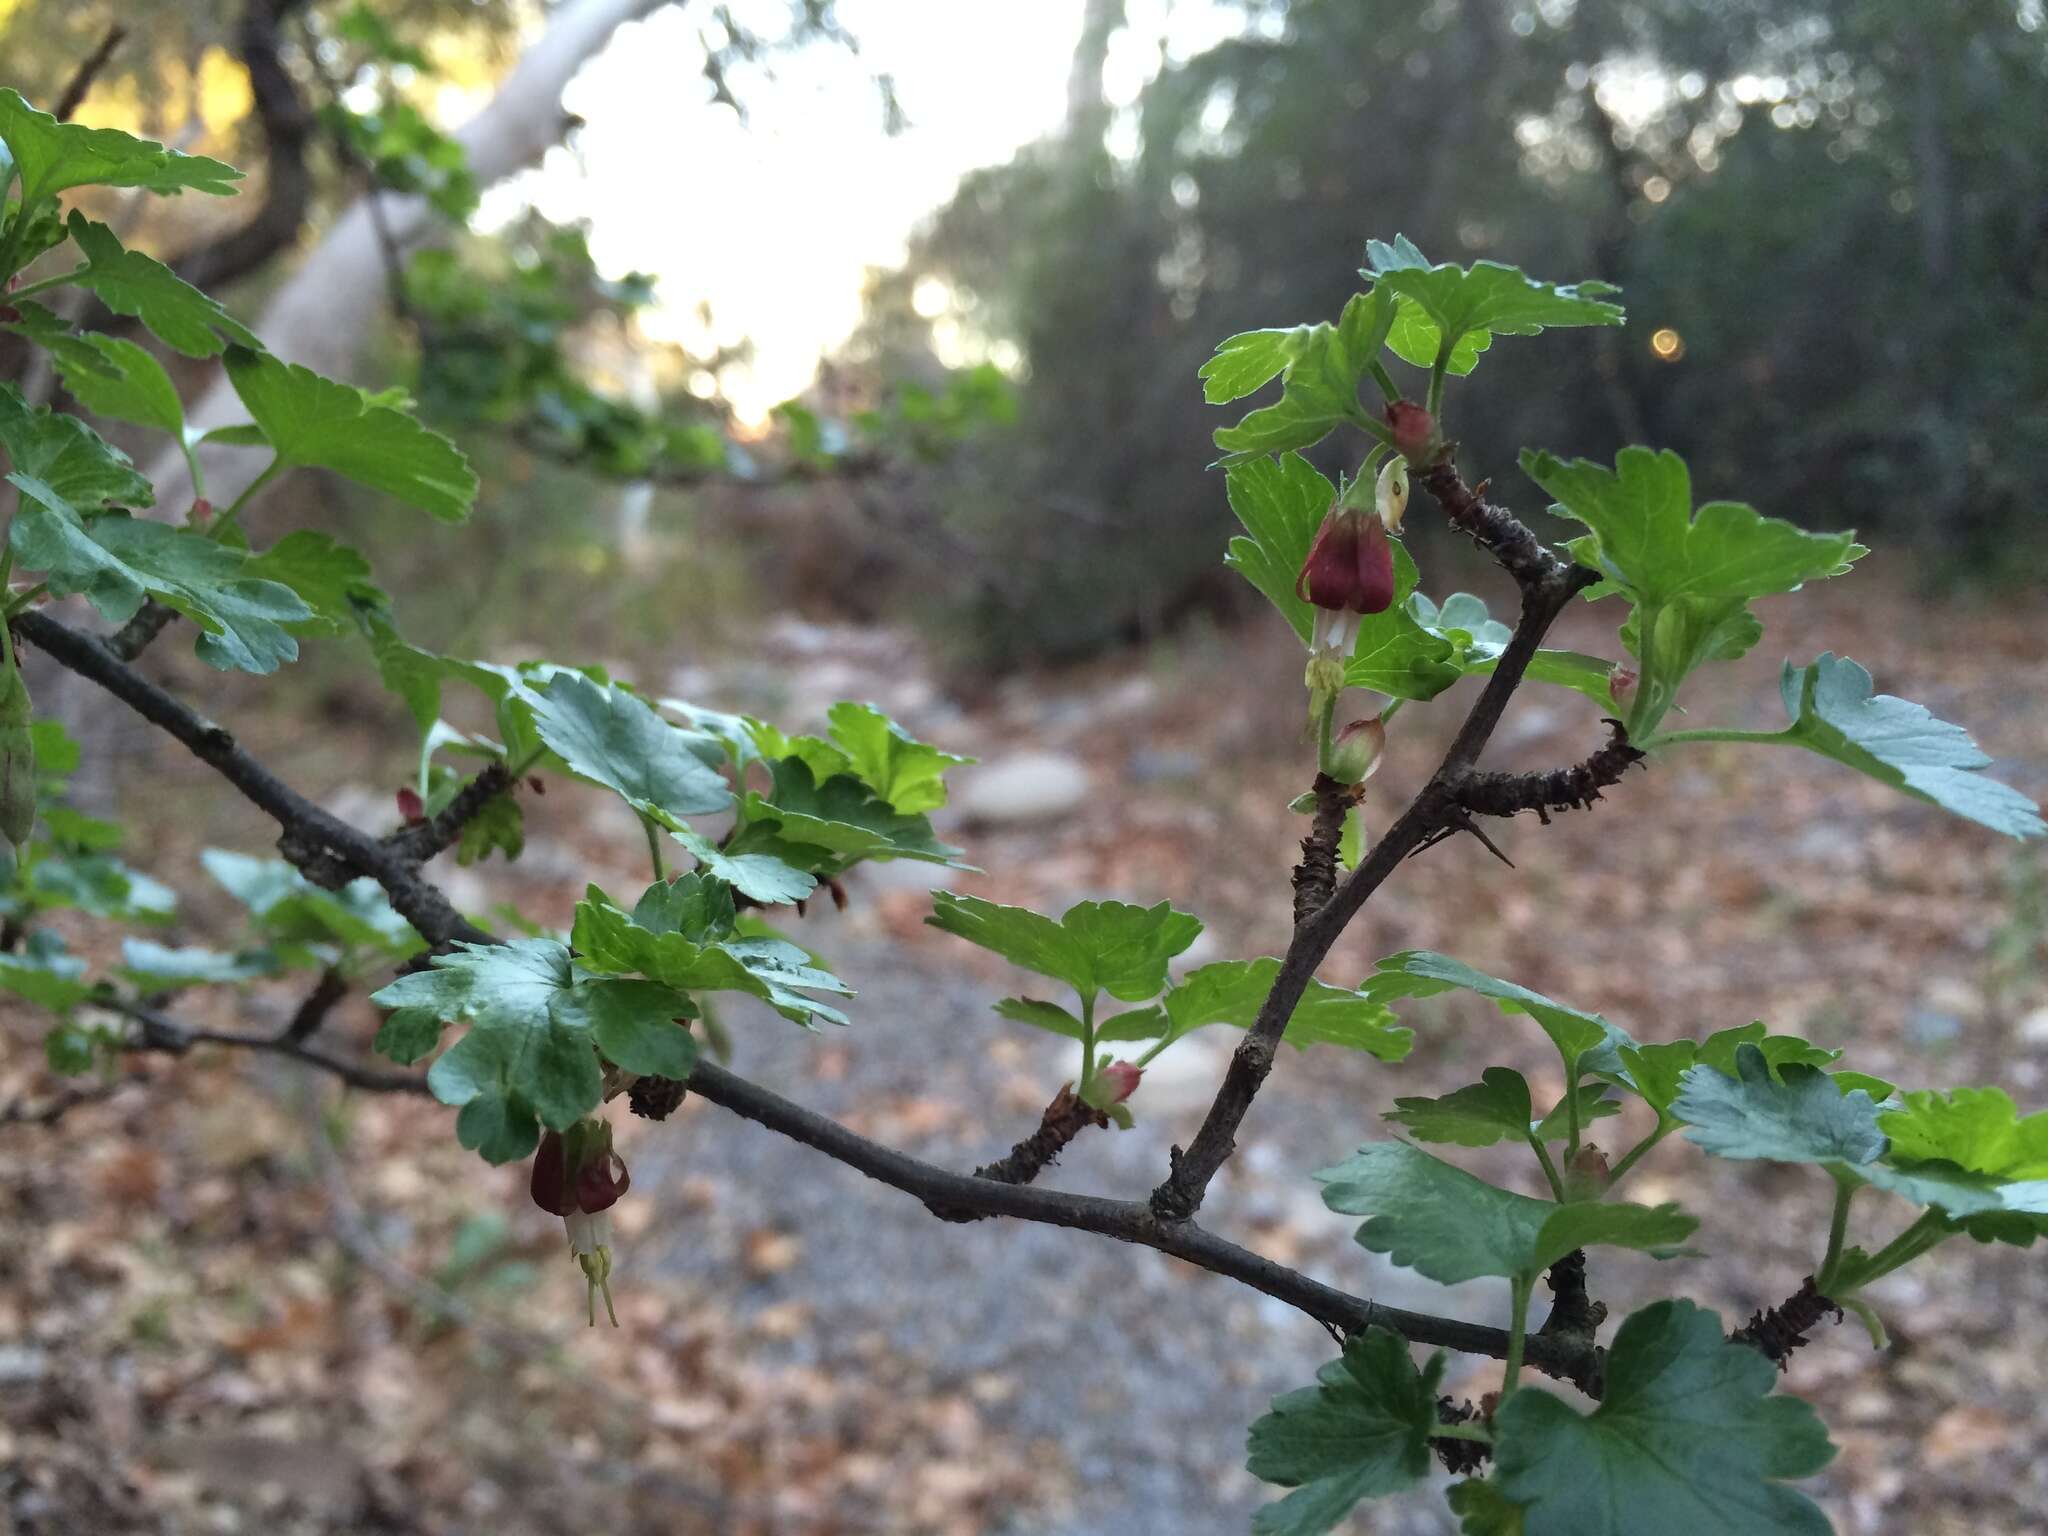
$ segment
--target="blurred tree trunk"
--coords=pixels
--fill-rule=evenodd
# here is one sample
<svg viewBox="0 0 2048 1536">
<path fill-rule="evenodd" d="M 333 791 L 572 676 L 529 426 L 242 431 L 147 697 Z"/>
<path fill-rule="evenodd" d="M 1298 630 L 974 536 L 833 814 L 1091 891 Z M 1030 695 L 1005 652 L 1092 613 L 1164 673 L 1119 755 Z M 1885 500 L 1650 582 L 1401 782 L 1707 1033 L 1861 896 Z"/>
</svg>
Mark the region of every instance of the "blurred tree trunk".
<svg viewBox="0 0 2048 1536">
<path fill-rule="evenodd" d="M 346 207 L 258 316 L 253 326 L 273 353 L 331 376 L 349 377 L 361 343 L 388 294 L 387 249 L 401 254 L 431 239 L 441 226 L 420 199 L 383 196 L 380 209 L 367 196 Z M 483 110 L 457 132 L 479 184 L 487 187 L 538 161 L 569 127 L 560 107 L 561 93 L 581 66 L 603 47 L 620 25 L 649 14 L 670 0 L 574 0 L 560 9 Z M 240 451 L 207 465 L 210 499 L 223 506 L 240 494 L 262 467 L 261 455 Z M 182 517 L 193 492 L 180 455 L 171 451 L 150 466 L 161 516 Z M 218 377 L 187 413 L 192 427 L 202 432 L 247 417 L 224 377 Z"/>
<path fill-rule="evenodd" d="M 1100 150 L 1111 112 L 1104 96 L 1104 73 L 1110 39 L 1125 21 L 1125 0 L 1087 0 L 1083 23 L 1069 77 L 1066 136 L 1070 144 Z"/>
</svg>

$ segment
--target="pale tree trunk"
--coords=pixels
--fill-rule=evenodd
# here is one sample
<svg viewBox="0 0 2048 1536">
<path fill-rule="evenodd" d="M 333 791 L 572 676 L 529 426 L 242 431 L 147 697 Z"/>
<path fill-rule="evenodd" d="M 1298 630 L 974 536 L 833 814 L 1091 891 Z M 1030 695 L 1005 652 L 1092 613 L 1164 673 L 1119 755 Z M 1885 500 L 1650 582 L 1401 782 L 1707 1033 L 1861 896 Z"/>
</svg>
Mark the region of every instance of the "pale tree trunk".
<svg viewBox="0 0 2048 1536">
<path fill-rule="evenodd" d="M 377 210 L 365 196 L 341 213 L 257 317 L 253 327 L 272 353 L 330 376 L 347 378 L 388 290 L 385 238 L 400 252 L 416 248 L 438 232 L 437 218 L 421 199 L 384 196 Z M 455 133 L 480 186 L 489 186 L 538 161 L 565 132 L 560 97 L 572 77 L 620 26 L 660 8 L 671 0 L 574 0 L 555 15 L 482 111 Z M 231 502 L 251 482 L 265 462 L 261 454 L 237 449 L 210 454 L 206 469 L 209 496 L 217 506 Z M 158 492 L 157 515 L 182 519 L 193 492 L 181 455 L 172 450 L 148 467 Z M 203 432 L 247 417 L 223 374 L 187 411 L 190 425 Z"/>
</svg>

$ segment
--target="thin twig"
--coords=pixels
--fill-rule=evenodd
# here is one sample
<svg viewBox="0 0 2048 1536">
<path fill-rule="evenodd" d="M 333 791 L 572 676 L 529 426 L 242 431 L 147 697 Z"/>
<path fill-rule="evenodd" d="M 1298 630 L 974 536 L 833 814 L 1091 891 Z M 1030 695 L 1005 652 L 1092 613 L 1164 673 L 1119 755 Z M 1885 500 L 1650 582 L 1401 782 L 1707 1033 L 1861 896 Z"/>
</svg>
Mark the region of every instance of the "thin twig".
<svg viewBox="0 0 2048 1536">
<path fill-rule="evenodd" d="M 302 1001 L 278 1037 L 280 1044 L 300 1046 L 321 1028 L 327 1016 L 348 992 L 348 978 L 339 970 L 331 966 L 323 970 L 315 986 Z"/>
<path fill-rule="evenodd" d="M 60 95 L 53 109 L 53 114 L 60 123 L 69 121 L 81 105 L 95 81 L 110 61 L 113 54 L 127 35 L 128 29 L 125 24 L 117 23 L 111 26 L 99 46 L 82 61 Z"/>
<path fill-rule="evenodd" d="M 384 846 L 410 864 L 422 864 L 458 841 L 465 826 L 496 798 L 512 789 L 515 782 L 505 765 L 493 762 L 483 769 L 437 815 L 394 832 L 383 840 Z"/>
<path fill-rule="evenodd" d="M 126 1049 L 182 1055 L 197 1045 L 212 1045 L 282 1055 L 333 1075 L 350 1086 L 367 1091 L 428 1095 L 426 1077 L 418 1073 L 386 1070 L 351 1062 L 289 1037 L 289 1033 L 277 1035 L 245 1034 L 190 1026 L 144 1004 L 117 1000 L 98 1004 L 137 1023 L 137 1033 L 124 1043 Z"/>
</svg>

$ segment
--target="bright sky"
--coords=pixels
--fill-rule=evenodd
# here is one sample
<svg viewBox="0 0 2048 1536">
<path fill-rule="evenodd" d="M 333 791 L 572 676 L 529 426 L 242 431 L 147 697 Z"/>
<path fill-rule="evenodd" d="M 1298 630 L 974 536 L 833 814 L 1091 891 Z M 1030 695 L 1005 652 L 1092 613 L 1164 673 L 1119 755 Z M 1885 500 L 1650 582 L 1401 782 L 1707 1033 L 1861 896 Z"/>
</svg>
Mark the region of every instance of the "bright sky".
<svg viewBox="0 0 2048 1536">
<path fill-rule="evenodd" d="M 660 279 L 660 312 L 647 317 L 650 332 L 693 346 L 753 340 L 755 364 L 723 381 L 742 418 L 754 420 L 808 385 L 818 360 L 858 324 L 865 272 L 902 261 L 908 235 L 970 169 L 999 162 L 1060 124 L 1084 0 L 841 0 L 836 10 L 861 52 L 820 45 L 777 58 L 774 81 L 734 75 L 750 120 L 704 106 L 695 9 L 674 7 L 630 27 L 574 81 L 564 104 L 587 121 L 575 152 L 556 151 L 541 169 L 486 203 L 486 222 L 530 200 L 551 218 L 590 220 L 594 255 L 606 272 L 645 270 Z M 1170 37 L 1169 57 L 1200 50 L 1233 28 L 1227 8 L 1211 0 L 1132 1 L 1105 70 L 1106 95 L 1127 105 L 1159 67 L 1161 37 Z M 886 138 L 871 72 L 890 72 L 911 127 L 897 138 Z M 745 0 L 734 11 L 773 33 L 784 0 Z M 708 335 L 696 315 L 704 299 L 714 306 Z"/>
</svg>

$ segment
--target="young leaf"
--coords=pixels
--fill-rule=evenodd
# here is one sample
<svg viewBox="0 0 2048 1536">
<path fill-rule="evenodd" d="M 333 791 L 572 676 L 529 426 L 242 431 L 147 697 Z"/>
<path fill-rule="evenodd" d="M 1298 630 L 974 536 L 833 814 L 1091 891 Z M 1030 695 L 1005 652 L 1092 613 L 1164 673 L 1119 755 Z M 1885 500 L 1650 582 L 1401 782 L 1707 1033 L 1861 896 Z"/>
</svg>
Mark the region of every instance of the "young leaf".
<svg viewBox="0 0 2048 1536">
<path fill-rule="evenodd" d="M 313 957 L 324 961 L 339 949 L 359 951 L 391 963 L 408 958 L 426 946 L 408 922 L 390 906 L 388 898 L 374 880 L 364 876 L 332 892 L 312 884 L 296 868 L 278 859 L 261 859 L 220 849 L 206 849 L 200 860 L 211 877 L 249 910 L 260 934 L 287 955 L 295 948 L 315 945 L 327 953 Z"/>
<path fill-rule="evenodd" d="M 1309 448 L 1346 420 L 1361 422 L 1368 419 L 1358 396 L 1359 379 L 1382 345 L 1393 320 L 1393 297 L 1376 293 L 1353 296 L 1335 327 L 1325 323 L 1306 328 L 1306 334 L 1290 346 L 1292 355 L 1282 364 L 1283 392 L 1279 402 L 1251 412 L 1236 425 L 1214 432 L 1215 445 L 1230 454 L 1255 455 L 1275 454 Z M 1271 348 L 1257 349 L 1258 362 L 1237 371 L 1241 378 L 1263 364 Z"/>
<path fill-rule="evenodd" d="M 1656 1528 L 1698 1536 L 1828 1536 L 1830 1525 L 1816 1505 L 1776 1480 L 1810 1476 L 1826 1465 L 1835 1452 L 1811 1407 L 1796 1398 L 1771 1396 L 1778 1372 L 1758 1351 L 1726 1341 L 1717 1316 L 1686 1301 L 1661 1301 L 1636 1312 L 1623 1323 L 1607 1356 L 1604 1398 L 1585 1416 L 1540 1387 L 1521 1387 L 1502 1403 L 1495 1417 L 1495 1481 L 1502 1496 L 1521 1507 L 1524 1536 L 1638 1536 L 1651 1510 Z"/>
<path fill-rule="evenodd" d="M 818 780 L 803 758 L 791 756 L 772 762 L 772 799 L 750 790 L 741 806 L 738 830 L 725 849 L 728 854 L 766 851 L 801 861 L 822 879 L 832 877 L 864 859 L 879 861 L 904 859 L 970 868 L 956 860 L 961 850 L 938 841 L 926 816 L 898 814 L 849 772 Z"/>
<path fill-rule="evenodd" d="M 266 951 L 246 951 L 239 954 L 227 954 L 201 948 L 172 948 L 134 937 L 123 937 L 121 973 L 145 992 L 166 991 L 186 986 L 233 983 L 275 974 L 279 968 L 276 957 Z"/>
<path fill-rule="evenodd" d="M 1029 910 L 943 891 L 934 892 L 934 914 L 925 921 L 1038 974 L 1065 982 L 1091 1003 L 1101 991 L 1126 1002 L 1141 1002 L 1156 996 L 1166 983 L 1168 960 L 1190 946 L 1203 928 L 1199 920 L 1164 901 L 1149 909 L 1118 902 L 1083 902 L 1072 907 L 1057 921 Z"/>
<path fill-rule="evenodd" d="M 34 478 L 72 506 L 90 511 L 111 505 L 147 507 L 155 496 L 149 482 L 135 471 L 127 455 L 107 443 L 82 420 L 43 408 L 30 408 L 16 385 L 0 383 L 0 446 L 4 448 L 14 474 Z"/>
<path fill-rule="evenodd" d="M 294 591 L 312 614 L 294 626 L 296 634 L 338 634 L 360 626 L 368 614 L 389 612 L 390 597 L 371 580 L 371 568 L 364 555 L 320 532 L 301 530 L 286 535 L 269 549 L 249 557 L 242 568 L 245 576 L 278 583 Z"/>
<path fill-rule="evenodd" d="M 1687 1069 L 1671 1113 L 1687 1125 L 1686 1137 L 1713 1155 L 1731 1158 L 1866 1164 L 1883 1154 L 1886 1144 L 1871 1097 L 1860 1090 L 1845 1093 L 1825 1071 L 1789 1062 L 1774 1071 L 1758 1046 L 1745 1043 L 1736 1050 L 1734 1078 L 1705 1063 Z"/>
<path fill-rule="evenodd" d="M 1735 502 L 1711 502 L 1693 511 L 1688 467 L 1676 453 L 1635 446 L 1621 449 L 1613 472 L 1586 459 L 1567 463 L 1546 452 L 1524 451 L 1521 468 L 1560 504 L 1552 510 L 1586 525 L 1592 532 L 1568 546 L 1580 563 L 1598 570 L 1640 602 L 1659 607 L 1681 599 L 1736 600 L 1793 590 L 1804 582 L 1837 574 L 1861 552 L 1851 533 L 1811 533 Z"/>
<path fill-rule="evenodd" d="M 534 726 L 541 740 L 576 774 L 613 790 L 639 811 L 675 818 L 721 811 L 731 806 L 733 797 L 723 778 L 699 759 L 682 730 L 662 719 L 645 701 L 621 688 L 603 688 L 580 675 L 566 672 L 554 677 L 533 706 Z"/>
<path fill-rule="evenodd" d="M 1472 342 L 1464 359 L 1457 354 L 1471 339 L 1497 334 L 1534 335 L 1549 327 L 1622 324 L 1623 308 L 1604 299 L 1620 290 L 1600 281 L 1567 286 L 1531 280 L 1517 268 L 1483 260 L 1466 269 L 1449 263 L 1432 267 L 1413 243 L 1398 235 L 1393 243 L 1369 241 L 1366 267 L 1361 274 L 1374 281 L 1374 293 L 1397 293 L 1405 303 L 1396 353 L 1415 366 L 1432 366 L 1447 336 L 1453 349 L 1453 372 L 1467 373 L 1483 341 Z"/>
<path fill-rule="evenodd" d="M 1961 727 L 1937 719 L 1922 706 L 1888 695 L 1874 695 L 1871 675 L 1854 661 L 1825 653 L 1807 668 L 1784 667 L 1780 692 L 1792 721 L 1783 738 L 1847 765 L 1879 781 L 1997 831 L 2022 840 L 2048 833 L 2037 807 L 2027 796 L 1980 773 L 1990 762 Z"/>
<path fill-rule="evenodd" d="M 265 674 L 298 657 L 297 643 L 285 625 L 311 617 L 311 612 L 289 587 L 246 576 L 246 556 L 229 546 L 164 524 L 108 512 L 88 521 L 48 487 L 25 475 L 8 476 L 25 493 L 9 537 L 19 563 L 44 572 L 54 594 L 83 593 L 106 618 L 119 624 L 131 616 L 150 595 L 194 620 L 201 630 L 195 651 L 211 667 Z"/>
<path fill-rule="evenodd" d="M 1745 1045 L 1753 1046 L 1761 1053 L 1774 1074 L 1785 1064 L 1823 1068 L 1838 1060 L 1842 1052 L 1814 1045 L 1800 1036 L 1769 1035 L 1761 1020 L 1746 1025 L 1717 1031 L 1696 1046 L 1696 1061 L 1713 1067 L 1730 1077 L 1738 1077 L 1737 1053 Z"/>
<path fill-rule="evenodd" d="M 696 858 L 704 870 L 722 880 L 752 900 L 767 905 L 791 903 L 806 899 L 818 883 L 813 875 L 770 853 L 727 854 L 709 839 L 685 826 L 671 827 L 668 834 Z"/>
<path fill-rule="evenodd" d="M 0 950 L 0 991 L 10 992 L 42 1008 L 63 1012 L 92 997 L 97 989 L 85 980 L 86 961 L 66 953 L 61 937 L 46 929 L 33 935 L 20 954 Z"/>
<path fill-rule="evenodd" d="M 1333 486 L 1299 456 L 1290 452 L 1277 460 L 1256 458 L 1231 466 L 1226 479 L 1227 496 L 1247 535 L 1232 539 L 1225 561 L 1274 603 L 1306 646 L 1311 639 L 1314 609 L 1296 594 L 1296 583 L 1313 539 L 1336 496 Z M 1461 674 L 1452 661 L 1452 646 L 1417 623 L 1406 602 L 1418 582 L 1415 565 L 1399 541 L 1394 541 L 1395 602 L 1382 613 L 1361 616 L 1345 682 L 1397 697 L 1427 699 L 1451 685 Z"/>
<path fill-rule="evenodd" d="M 998 1001 L 992 1008 L 999 1016 L 1036 1027 L 1066 1038 L 1079 1041 L 1085 1038 L 1085 1030 L 1080 1019 L 1067 1009 L 1048 1001 L 1019 997 L 1008 997 Z M 1150 1022 L 1150 1032 L 1156 1032 L 1164 1023 L 1157 1010 L 1141 1010 Z M 1149 1033 L 1145 1035 L 1116 1036 L 1115 1038 L 1149 1038 Z"/>
<path fill-rule="evenodd" d="M 1492 673 L 1512 634 L 1509 626 L 1491 618 L 1484 602 L 1470 593 L 1453 593 L 1440 607 L 1419 591 L 1411 593 L 1406 604 L 1420 626 L 1453 646 L 1451 662 L 1464 676 L 1486 676 Z M 1572 689 L 1612 714 L 1615 708 L 1611 693 L 1613 664 L 1605 659 L 1574 651 L 1538 648 L 1524 674 L 1531 680 Z"/>
<path fill-rule="evenodd" d="M 183 280 L 163 264 L 142 253 L 126 249 L 107 226 L 88 220 L 75 210 L 70 214 L 69 234 L 87 260 L 67 280 L 91 291 L 114 313 L 137 318 L 164 343 L 189 357 L 215 356 L 231 345 L 261 350 L 260 340 L 217 302 Z"/>
<path fill-rule="evenodd" d="M 391 495 L 445 523 L 465 520 L 478 490 L 478 479 L 463 455 L 450 441 L 401 411 L 371 401 L 363 392 L 264 353 L 230 346 L 225 363 L 231 383 L 283 465 L 324 468 Z"/>
<path fill-rule="evenodd" d="M 684 992 L 735 990 L 757 997 L 793 1021 L 810 1028 L 817 1019 L 845 1025 L 845 1014 L 804 994 L 815 990 L 849 995 L 852 990 L 829 973 L 811 966 L 806 952 L 782 940 L 731 938 L 730 892 L 721 882 L 692 874 L 667 887 L 653 886 L 629 917 L 594 886 L 577 908 L 572 937 L 579 963 L 591 971 L 613 974 L 637 974 Z M 723 900 L 724 922 L 714 921 Z"/>
<path fill-rule="evenodd" d="M 207 157 L 186 155 L 113 129 L 94 129 L 66 122 L 31 107 L 15 90 L 0 90 L 0 136 L 21 179 L 21 203 L 26 208 L 51 195 L 81 184 L 139 188 L 173 196 L 187 188 L 216 195 L 232 195 L 241 172 Z"/>
<path fill-rule="evenodd" d="M 23 320 L 4 327 L 29 337 L 50 352 L 65 386 L 76 401 L 93 414 L 166 432 L 182 442 L 185 424 L 180 395 L 160 362 L 147 350 L 125 338 L 97 333 L 74 334 L 53 312 L 31 301 L 18 301 L 15 306 Z"/>
<path fill-rule="evenodd" d="M 1576 1099 L 1577 1121 L 1582 1132 L 1592 1122 L 1619 1114 L 1621 1107 L 1618 1101 L 1604 1097 L 1606 1085 L 1597 1081 L 1578 1084 L 1570 1093 Z M 1537 1139 L 1546 1142 L 1566 1140 L 1571 1133 L 1571 1100 L 1560 1100 L 1536 1126 L 1534 1132 Z"/>
<path fill-rule="evenodd" d="M 1223 404 L 1255 392 L 1298 358 L 1317 330 L 1308 324 L 1284 329 L 1263 329 L 1236 334 L 1219 343 L 1215 353 L 1197 372 L 1204 383 L 1204 400 L 1211 405 Z"/>
<path fill-rule="evenodd" d="M 1278 958 L 1262 957 L 1254 960 L 1214 962 L 1191 971 L 1164 995 L 1157 1015 L 1121 1015 L 1105 1023 L 1098 1037 L 1107 1040 L 1146 1038 L 1159 1033 L 1171 1041 L 1213 1023 L 1251 1029 L 1281 967 Z M 1390 1010 L 1360 994 L 1311 979 L 1286 1026 L 1282 1040 L 1300 1050 L 1323 1043 L 1361 1050 L 1389 1062 L 1403 1059 L 1412 1048 L 1413 1033 L 1397 1024 Z"/>
<path fill-rule="evenodd" d="M 1418 1372 L 1403 1338 L 1376 1327 L 1347 1341 L 1342 1358 L 1319 1369 L 1317 1386 L 1274 1398 L 1270 1411 L 1251 1426 L 1248 1439 L 1248 1469 L 1255 1477 L 1297 1490 L 1258 1512 L 1252 1526 L 1255 1536 L 1319 1536 L 1335 1527 L 1360 1500 L 1392 1493 L 1423 1479 L 1430 1467 L 1429 1438 L 1437 1428 L 1436 1406 L 1446 1359 L 1440 1350 Z"/>
<path fill-rule="evenodd" d="M 898 814 L 920 814 L 943 806 L 947 797 L 942 775 L 950 768 L 972 763 L 974 759 L 950 754 L 916 740 L 874 706 L 855 702 L 839 702 L 828 714 L 833 739 L 843 748 L 852 771 Z"/>
<path fill-rule="evenodd" d="M 1444 1285 L 1487 1276 L 1512 1277 L 1542 1270 L 1573 1249 L 1598 1244 L 1657 1251 L 1673 1248 L 1691 1234 L 1698 1222 L 1674 1205 L 1651 1207 L 1617 1203 L 1556 1204 L 1502 1190 L 1401 1141 L 1364 1145 L 1345 1162 L 1316 1172 L 1327 1206 L 1340 1213 L 1371 1216 L 1355 1234 L 1359 1244 Z"/>
<path fill-rule="evenodd" d="M 1889 1139 L 1891 1157 L 1904 1160 L 1945 1160 L 1969 1171 L 2027 1180 L 2048 1178 L 2048 1110 L 2022 1117 L 2010 1097 L 2001 1089 L 1964 1087 L 1945 1095 L 1931 1090 L 1904 1094 L 1901 1107 L 1881 1113 L 1878 1123 Z"/>
<path fill-rule="evenodd" d="M 1622 1068 L 1618 1048 L 1635 1044 L 1625 1032 L 1599 1015 L 1582 1012 L 1516 985 L 1488 976 L 1444 955 L 1426 951 L 1405 951 L 1383 959 L 1361 990 L 1366 996 L 1381 1002 L 1428 997 L 1460 987 L 1496 1001 L 1505 1013 L 1525 1013 L 1535 1020 L 1557 1048 L 1572 1082 L 1585 1073 L 1618 1075 Z"/>
<path fill-rule="evenodd" d="M 1525 1137 L 1529 1132 L 1533 1114 L 1529 1085 L 1521 1073 L 1497 1065 L 1482 1072 L 1482 1081 L 1438 1098 L 1414 1097 L 1396 1098 L 1395 1109 L 1382 1117 L 1403 1125 L 1417 1140 L 1473 1147 L 1489 1146 L 1505 1139 Z"/>
</svg>

